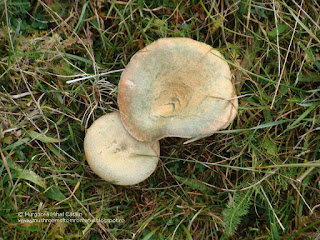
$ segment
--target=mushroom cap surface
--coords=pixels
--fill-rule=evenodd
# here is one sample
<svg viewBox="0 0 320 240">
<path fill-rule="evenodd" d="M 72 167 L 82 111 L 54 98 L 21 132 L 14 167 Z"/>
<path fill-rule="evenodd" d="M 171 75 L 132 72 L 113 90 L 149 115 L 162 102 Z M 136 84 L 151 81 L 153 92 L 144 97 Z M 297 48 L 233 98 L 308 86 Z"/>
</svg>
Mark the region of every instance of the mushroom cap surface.
<svg viewBox="0 0 320 240">
<path fill-rule="evenodd" d="M 87 131 L 84 141 L 84 148 L 87 161 L 92 170 L 100 177 L 105 180 L 118 185 L 134 185 L 148 178 L 154 171 L 158 162 L 160 154 L 160 147 L 158 141 L 148 142 L 139 142 L 128 133 L 121 123 L 120 114 L 117 112 L 113 112 L 105 115 L 93 122 L 93 123 Z M 150 156 L 142 156 L 138 154 L 148 155 Z"/>
<path fill-rule="evenodd" d="M 169 136 L 174 137 L 189 138 L 201 135 L 209 135 L 216 131 L 227 127 L 236 116 L 238 105 L 234 86 L 231 80 L 230 68 L 222 55 L 207 44 L 187 38 L 163 38 L 154 42 L 138 52 L 133 56 L 121 76 L 119 84 L 118 102 L 123 125 L 132 136 L 140 141 L 153 141 Z"/>
</svg>

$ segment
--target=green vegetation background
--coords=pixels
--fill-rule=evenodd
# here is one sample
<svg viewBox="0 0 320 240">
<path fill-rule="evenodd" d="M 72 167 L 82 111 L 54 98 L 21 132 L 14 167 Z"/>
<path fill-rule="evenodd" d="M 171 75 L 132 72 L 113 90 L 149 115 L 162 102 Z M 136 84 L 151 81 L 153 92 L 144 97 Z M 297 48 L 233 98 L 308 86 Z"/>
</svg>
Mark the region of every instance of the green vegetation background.
<svg viewBox="0 0 320 240">
<path fill-rule="evenodd" d="M 164 1 L 120 0 L 63 1 L 59 0 L 18 1 L 1 0 L 0 6 L 0 239 L 252 239 L 320 239 L 320 213 L 320 106 L 320 6 L 316 0 L 294 1 L 208 0 Z M 154 174 L 140 185 L 127 187 L 115 186 L 99 179 L 86 164 L 83 148 L 84 132 L 96 118 L 116 109 L 117 85 L 121 72 L 105 73 L 125 68 L 133 54 L 146 45 L 162 37 L 188 37 L 207 43 L 222 52 L 230 65 L 239 100 L 239 113 L 230 127 L 209 137 L 186 144 L 184 139 L 170 138 L 161 141 L 161 160 Z M 59 218 L 57 222 L 36 222 L 42 218 L 48 219 Z M 77 216 L 64 216 L 66 221 L 61 220 L 66 213 L 73 213 Z M 96 223 L 81 220 L 96 219 Z M 74 218 L 79 222 L 69 222 Z"/>
</svg>

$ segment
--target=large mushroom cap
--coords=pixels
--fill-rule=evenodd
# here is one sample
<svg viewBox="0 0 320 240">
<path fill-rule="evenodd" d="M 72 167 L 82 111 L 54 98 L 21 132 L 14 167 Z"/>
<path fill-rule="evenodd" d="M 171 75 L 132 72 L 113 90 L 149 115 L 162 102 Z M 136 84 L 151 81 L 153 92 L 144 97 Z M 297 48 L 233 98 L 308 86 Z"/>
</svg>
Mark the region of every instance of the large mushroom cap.
<svg viewBox="0 0 320 240">
<path fill-rule="evenodd" d="M 128 133 L 122 125 L 119 113 L 114 112 L 105 115 L 96 120 L 87 131 L 84 141 L 84 148 L 87 161 L 93 171 L 104 180 L 112 182 L 119 185 L 134 185 L 148 178 L 154 171 L 158 163 L 160 152 L 159 141 L 147 142 L 139 142 Z"/>
<path fill-rule="evenodd" d="M 188 38 L 163 38 L 153 43 L 136 53 L 127 66 L 120 79 L 118 100 L 122 122 L 131 135 L 141 141 L 149 141 L 171 136 L 186 138 L 210 134 L 220 129 L 227 127 L 234 118 L 237 112 L 238 102 L 236 98 L 234 87 L 231 81 L 231 73 L 228 65 L 221 54 L 208 45 Z"/>
</svg>

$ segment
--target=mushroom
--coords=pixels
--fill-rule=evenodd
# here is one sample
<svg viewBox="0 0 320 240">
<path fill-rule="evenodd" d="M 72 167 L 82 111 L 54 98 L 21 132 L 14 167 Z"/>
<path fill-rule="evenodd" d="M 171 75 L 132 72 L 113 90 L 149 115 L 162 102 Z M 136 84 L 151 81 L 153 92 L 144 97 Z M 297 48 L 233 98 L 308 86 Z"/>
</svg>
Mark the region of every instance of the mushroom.
<svg viewBox="0 0 320 240">
<path fill-rule="evenodd" d="M 145 142 L 139 142 L 126 131 L 121 122 L 120 115 L 118 112 L 112 112 L 105 115 L 96 120 L 90 127 L 87 132 L 84 141 L 84 148 L 87 161 L 92 170 L 103 179 L 119 185 L 134 185 L 148 178 L 154 171 L 158 163 L 160 152 L 159 141 Z"/>
<path fill-rule="evenodd" d="M 223 56 L 209 45 L 187 38 L 164 38 L 154 42 L 135 54 L 122 74 L 119 84 L 118 102 L 123 125 L 132 136 L 140 141 L 152 141 L 161 139 L 165 137 L 175 137 L 188 138 L 211 134 L 218 130 L 226 128 L 235 117 L 237 112 L 238 102 L 232 82 L 230 69 Z"/>
</svg>

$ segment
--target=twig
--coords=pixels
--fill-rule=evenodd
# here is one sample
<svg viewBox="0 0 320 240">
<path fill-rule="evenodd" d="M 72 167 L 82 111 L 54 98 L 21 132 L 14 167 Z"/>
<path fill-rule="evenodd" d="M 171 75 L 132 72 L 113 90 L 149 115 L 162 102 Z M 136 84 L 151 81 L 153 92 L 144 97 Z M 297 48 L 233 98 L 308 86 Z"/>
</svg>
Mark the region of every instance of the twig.
<svg viewBox="0 0 320 240">
<path fill-rule="evenodd" d="M 104 76 L 110 74 L 124 71 L 124 69 L 120 69 L 118 70 L 114 70 L 107 72 L 94 75 L 92 75 L 88 76 L 75 79 L 67 81 L 66 83 L 68 84 L 84 80 L 97 77 L 100 76 Z"/>
<path fill-rule="evenodd" d="M 278 217 L 277 216 L 267 196 L 262 187 L 261 185 L 260 188 L 265 198 L 273 213 L 278 223 L 283 231 L 285 230 L 285 229 L 282 224 Z"/>
<path fill-rule="evenodd" d="M 282 70 L 281 71 L 278 82 L 276 88 L 275 92 L 271 105 L 270 109 L 272 109 L 279 89 L 280 83 L 282 79 L 282 75 L 283 76 L 286 64 L 290 51 L 291 46 L 293 41 L 293 37 L 294 37 L 298 22 L 299 21 L 295 21 L 295 25 L 293 31 L 288 48 L 285 58 L 285 59 Z M 278 29 L 276 26 L 277 32 L 277 44 L 278 42 Z M 279 71 L 280 69 L 280 59 L 279 60 Z M 299 17 L 300 15 L 300 11 L 299 9 L 298 16 Z M 302 0 L 301 5 L 303 4 L 303 0 Z M 278 56 L 280 57 L 280 55 Z"/>
</svg>

